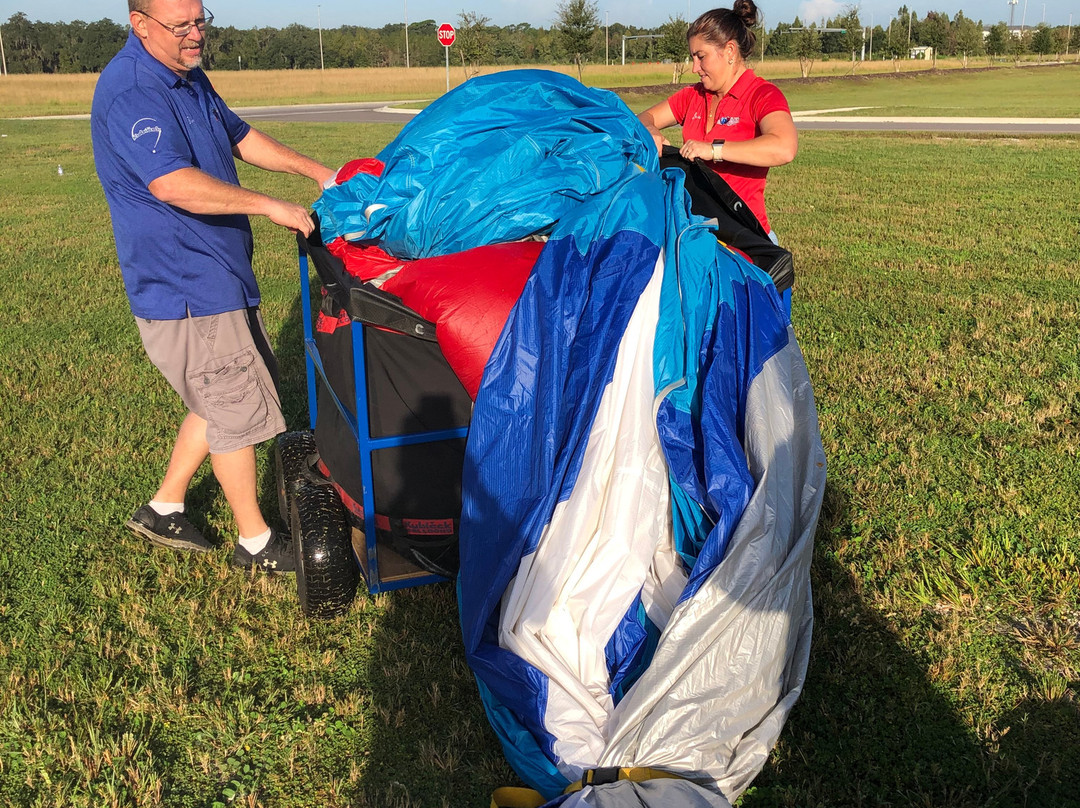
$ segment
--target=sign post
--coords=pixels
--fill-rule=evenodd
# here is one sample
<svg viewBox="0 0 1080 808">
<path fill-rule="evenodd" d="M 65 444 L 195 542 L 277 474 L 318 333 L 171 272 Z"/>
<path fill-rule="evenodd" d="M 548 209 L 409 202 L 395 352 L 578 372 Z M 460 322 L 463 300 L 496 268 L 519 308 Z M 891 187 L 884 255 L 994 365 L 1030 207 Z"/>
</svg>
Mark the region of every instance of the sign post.
<svg viewBox="0 0 1080 808">
<path fill-rule="evenodd" d="M 456 32 L 453 26 L 448 23 L 442 23 L 437 30 L 437 37 L 440 45 L 444 46 L 445 50 L 446 76 L 446 89 L 448 93 L 450 88 L 449 67 L 449 48 L 454 43 L 456 36 Z"/>
</svg>

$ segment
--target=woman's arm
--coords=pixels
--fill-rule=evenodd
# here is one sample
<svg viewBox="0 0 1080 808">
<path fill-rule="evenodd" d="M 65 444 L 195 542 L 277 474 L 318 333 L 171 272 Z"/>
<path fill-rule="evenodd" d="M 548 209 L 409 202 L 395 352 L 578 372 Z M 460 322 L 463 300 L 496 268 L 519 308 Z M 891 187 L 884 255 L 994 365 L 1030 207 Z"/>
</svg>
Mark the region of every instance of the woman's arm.
<svg viewBox="0 0 1080 808">
<path fill-rule="evenodd" d="M 789 112 L 779 110 L 768 114 L 760 122 L 761 135 L 747 141 L 726 141 L 723 147 L 722 161 L 764 167 L 772 167 L 786 164 L 792 161 L 797 153 L 798 143 L 796 128 Z M 713 160 L 713 147 L 711 142 L 690 140 L 685 142 L 680 151 L 683 157 L 691 160 L 697 157 L 706 160 Z"/>
<path fill-rule="evenodd" d="M 637 116 L 649 131 L 653 138 L 659 154 L 664 145 L 672 145 L 660 130 L 674 125 L 678 123 L 667 101 L 665 100 L 644 111 Z"/>
</svg>

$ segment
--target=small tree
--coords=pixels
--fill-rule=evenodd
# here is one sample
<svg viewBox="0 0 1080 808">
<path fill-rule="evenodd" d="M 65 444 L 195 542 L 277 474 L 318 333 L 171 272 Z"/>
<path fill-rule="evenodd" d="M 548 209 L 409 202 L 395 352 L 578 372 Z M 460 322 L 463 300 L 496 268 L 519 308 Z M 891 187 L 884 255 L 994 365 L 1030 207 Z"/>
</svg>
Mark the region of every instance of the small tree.
<svg viewBox="0 0 1080 808">
<path fill-rule="evenodd" d="M 673 70 L 672 83 L 679 84 L 687 66 L 688 52 L 687 38 L 688 24 L 679 14 L 671 18 L 661 27 L 658 47 L 659 55 L 663 58 L 670 59 L 674 66 Z"/>
<path fill-rule="evenodd" d="M 919 29 L 919 45 L 932 47 L 932 67 L 936 68 L 936 61 L 939 53 L 947 49 L 950 35 L 950 22 L 947 15 L 936 12 L 928 12 Z"/>
<path fill-rule="evenodd" d="M 1068 29 L 1060 26 L 1053 30 L 1053 43 L 1057 61 L 1062 61 L 1063 53 L 1067 53 L 1068 33 Z"/>
<path fill-rule="evenodd" d="M 599 27 L 598 5 L 590 0 L 565 0 L 557 6 L 556 27 L 561 45 L 578 69 L 579 82 L 583 76 L 583 58 L 591 49 L 592 40 Z"/>
<path fill-rule="evenodd" d="M 985 41 L 985 50 L 988 57 L 988 62 L 992 64 L 994 57 L 1002 56 L 1006 54 L 1009 45 L 1010 33 L 1005 22 L 1000 22 L 992 26 Z"/>
<path fill-rule="evenodd" d="M 799 31 L 794 32 L 795 37 L 792 50 L 799 60 L 802 78 L 808 77 L 815 60 L 822 54 L 820 34 L 814 25 Z"/>
<path fill-rule="evenodd" d="M 884 43 L 878 47 L 879 52 L 890 58 L 893 62 L 894 72 L 899 72 L 900 59 L 908 54 L 908 48 L 906 44 L 906 26 L 902 33 L 899 21 L 895 19 L 890 21 L 888 28 L 885 32 L 884 39 L 878 40 Z"/>
<path fill-rule="evenodd" d="M 493 59 L 493 38 L 489 18 L 479 13 L 462 11 L 458 16 L 455 40 L 466 81 L 479 73 L 481 64 L 490 63 Z"/>
<path fill-rule="evenodd" d="M 844 31 L 841 37 L 846 54 L 851 60 L 851 75 L 855 72 L 857 61 L 856 53 L 861 50 L 863 43 L 863 28 L 859 16 L 859 6 L 848 6 L 843 16 L 836 21 Z"/>
<path fill-rule="evenodd" d="M 1053 52 L 1054 48 L 1052 33 L 1051 29 L 1044 23 L 1040 23 L 1033 33 L 1031 40 L 1031 50 L 1040 56 L 1038 60 L 1040 63 L 1043 57 Z"/>
<path fill-rule="evenodd" d="M 1008 54 L 1013 58 L 1014 64 L 1018 65 L 1022 56 L 1029 50 L 1029 43 L 1031 36 L 1029 31 L 1025 31 L 1021 36 L 1014 36 L 1011 32 L 1008 38 L 1007 49 Z"/>
<path fill-rule="evenodd" d="M 964 67 L 968 67 L 968 56 L 981 55 L 984 51 L 984 40 L 980 25 L 965 17 L 962 13 L 958 13 L 953 25 L 956 47 L 962 58 Z"/>
</svg>

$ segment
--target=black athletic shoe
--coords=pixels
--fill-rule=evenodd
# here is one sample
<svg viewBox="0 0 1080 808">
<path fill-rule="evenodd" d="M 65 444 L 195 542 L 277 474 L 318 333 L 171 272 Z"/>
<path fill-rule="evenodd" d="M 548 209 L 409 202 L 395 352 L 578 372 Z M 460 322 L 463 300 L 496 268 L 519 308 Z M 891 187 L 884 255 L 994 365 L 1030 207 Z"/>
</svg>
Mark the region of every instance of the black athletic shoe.
<svg viewBox="0 0 1080 808">
<path fill-rule="evenodd" d="M 216 547 L 204 537 L 198 529 L 187 520 L 183 513 L 177 512 L 160 516 L 151 506 L 147 505 L 139 508 L 125 524 L 129 529 L 146 538 L 155 545 L 172 549 L 197 552 L 208 552 Z"/>
<path fill-rule="evenodd" d="M 257 569 L 268 573 L 281 572 L 295 572 L 295 566 L 294 555 L 290 537 L 281 535 L 276 529 L 272 529 L 271 538 L 263 549 L 254 555 L 250 553 L 238 543 L 235 548 L 232 563 L 235 566 L 250 570 L 253 564 Z"/>
</svg>

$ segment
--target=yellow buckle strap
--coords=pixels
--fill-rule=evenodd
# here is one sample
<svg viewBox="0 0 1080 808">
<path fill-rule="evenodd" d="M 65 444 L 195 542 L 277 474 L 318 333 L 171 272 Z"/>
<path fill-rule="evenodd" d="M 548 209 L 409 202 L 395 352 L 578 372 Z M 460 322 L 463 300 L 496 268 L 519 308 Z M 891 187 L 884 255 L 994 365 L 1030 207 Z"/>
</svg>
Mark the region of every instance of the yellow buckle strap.
<svg viewBox="0 0 1080 808">
<path fill-rule="evenodd" d="M 655 779 L 681 779 L 678 775 L 664 770 L 648 767 L 635 767 L 629 768 L 608 767 L 586 770 L 580 780 L 572 783 L 563 793 L 573 793 L 589 785 L 597 785 L 624 780 L 639 782 Z"/>
<path fill-rule="evenodd" d="M 636 767 L 628 768 L 608 767 L 586 770 L 580 780 L 570 784 L 565 790 L 564 794 L 574 793 L 587 786 L 597 785 L 624 780 L 639 782 L 655 779 L 681 779 L 679 775 L 664 770 L 648 767 Z M 517 787 L 499 787 L 492 793 L 491 808 L 541 808 L 547 801 L 540 793 L 532 789 Z"/>
<path fill-rule="evenodd" d="M 499 787 L 492 793 L 491 808 L 540 808 L 547 800 L 538 792 L 532 789 L 517 787 Z"/>
</svg>

